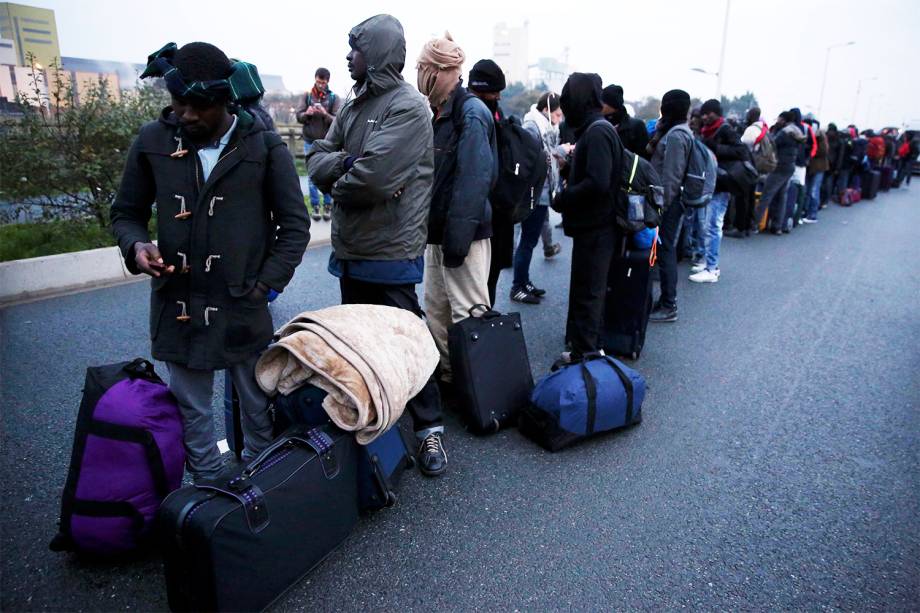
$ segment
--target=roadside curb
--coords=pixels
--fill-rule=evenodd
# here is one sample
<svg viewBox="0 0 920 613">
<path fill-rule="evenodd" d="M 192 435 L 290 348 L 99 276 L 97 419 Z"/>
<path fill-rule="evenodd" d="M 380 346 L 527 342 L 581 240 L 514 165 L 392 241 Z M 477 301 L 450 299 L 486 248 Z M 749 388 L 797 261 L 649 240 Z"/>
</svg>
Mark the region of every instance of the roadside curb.
<svg viewBox="0 0 920 613">
<path fill-rule="evenodd" d="M 0 308 L 85 291 L 147 280 L 147 275 L 133 275 L 126 269 L 119 247 L 106 247 L 97 249 L 5 262 L 0 262 Z M 330 239 L 326 236 L 319 236 L 310 241 L 309 249 L 329 245 Z"/>
</svg>

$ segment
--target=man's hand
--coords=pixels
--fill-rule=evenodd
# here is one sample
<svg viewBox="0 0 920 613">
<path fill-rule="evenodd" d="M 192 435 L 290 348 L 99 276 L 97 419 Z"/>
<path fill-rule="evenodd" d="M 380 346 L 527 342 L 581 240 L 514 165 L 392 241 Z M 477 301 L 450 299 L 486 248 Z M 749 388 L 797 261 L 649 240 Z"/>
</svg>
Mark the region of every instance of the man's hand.
<svg viewBox="0 0 920 613">
<path fill-rule="evenodd" d="M 314 115 L 315 113 L 315 107 L 311 106 L 309 107 L 308 107 L 304 113 L 304 115 L 309 117 Z"/>
<path fill-rule="evenodd" d="M 135 262 L 139 270 L 153 277 L 157 278 L 164 274 L 171 274 L 175 271 L 175 266 L 165 264 L 161 255 L 156 245 L 152 243 L 144 243 L 138 242 L 134 244 Z"/>
<path fill-rule="evenodd" d="M 258 281 L 246 297 L 248 300 L 254 304 L 261 304 L 267 302 L 268 296 L 270 289 L 267 285 L 260 281 Z"/>
</svg>

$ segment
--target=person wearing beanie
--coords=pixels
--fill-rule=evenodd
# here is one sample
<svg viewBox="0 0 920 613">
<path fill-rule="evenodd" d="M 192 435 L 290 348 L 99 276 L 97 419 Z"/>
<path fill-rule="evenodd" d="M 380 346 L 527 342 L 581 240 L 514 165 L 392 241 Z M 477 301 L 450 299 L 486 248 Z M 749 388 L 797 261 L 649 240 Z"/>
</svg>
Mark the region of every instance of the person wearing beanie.
<svg viewBox="0 0 920 613">
<path fill-rule="evenodd" d="M 597 74 L 574 73 L 569 76 L 560 96 L 560 105 L 565 118 L 575 130 L 577 140 L 565 187 L 554 199 L 551 207 L 562 214 L 564 233 L 572 238 L 572 260 L 566 337 L 571 346 L 571 354 L 562 357 L 577 357 L 600 349 L 599 343 L 609 271 L 617 253 L 621 235 L 616 225 L 615 208 L 620 191 L 624 160 L 623 147 L 612 126 L 601 115 L 601 79 Z"/>
<path fill-rule="evenodd" d="M 789 110 L 790 123 L 802 134 L 803 139 L 797 150 L 794 172 L 787 188 L 785 218 L 782 229 L 783 233 L 790 233 L 796 225 L 796 211 L 804 204 L 807 178 L 807 167 L 816 144 L 812 130 L 804 122 L 800 108 L 794 107 Z"/>
<path fill-rule="evenodd" d="M 240 399 L 244 439 L 243 460 L 251 460 L 272 442 L 273 429 L 266 396 L 256 382 L 254 367 L 261 351 L 271 342 L 274 327 L 268 308 L 269 291 L 282 291 L 291 279 L 309 241 L 309 222 L 293 160 L 282 139 L 241 106 L 263 93 L 254 65 L 231 60 L 216 46 L 198 41 L 179 48 L 172 42 L 151 55 L 142 77 L 162 77 L 172 100 L 157 120 L 143 125 L 130 149 L 121 183 L 110 212 L 112 227 L 129 272 L 151 276 L 150 331 L 153 358 L 167 363 L 172 394 L 176 397 L 182 418 L 187 467 L 195 483 L 216 477 L 224 468 L 213 425 L 212 391 L 214 370 L 227 370 Z M 153 243 L 147 229 L 156 201 L 158 244 Z"/>
<path fill-rule="evenodd" d="M 315 141 L 306 166 L 317 187 L 333 195 L 329 272 L 339 279 L 342 304 L 374 304 L 404 309 L 424 318 L 415 289 L 423 280 L 428 216 L 434 173 L 430 113 L 425 98 L 402 77 L 406 54 L 404 30 L 399 21 L 390 15 L 375 15 L 354 27 L 349 35 L 348 69 L 355 83 L 348 101 L 343 104 L 325 138 Z M 444 431 L 441 398 L 434 374 L 419 393 L 407 403 L 418 446 L 416 454 L 420 471 L 427 476 L 441 475 L 448 467 L 442 436 Z"/>
<path fill-rule="evenodd" d="M 623 87 L 617 85 L 609 85 L 602 90 L 602 112 L 607 120 L 615 127 L 623 145 L 628 150 L 648 159 L 648 154 L 646 150 L 649 138 L 648 132 L 643 121 L 630 117 L 624 103 Z"/>
<path fill-rule="evenodd" d="M 818 223 L 817 215 L 819 208 L 823 205 L 822 198 L 822 188 L 824 184 L 824 178 L 830 167 L 828 140 L 826 134 L 821 128 L 820 122 L 810 113 L 805 121 L 815 141 L 814 154 L 809 161 L 806 172 L 806 201 L 805 214 L 801 221 L 806 224 Z"/>
<path fill-rule="evenodd" d="M 469 74 L 470 85 L 469 90 L 470 94 L 480 99 L 490 111 L 495 124 L 497 138 L 500 138 L 502 128 L 506 118 L 500 106 L 501 92 L 507 87 L 504 74 L 500 67 L 491 59 L 482 59 L 475 63 Z M 511 212 L 492 207 L 491 261 L 487 285 L 490 305 L 495 303 L 498 282 L 501 270 L 512 267 L 514 254 L 514 223 L 511 217 Z M 500 166 L 500 161 L 496 156 L 496 164 Z"/>
<path fill-rule="evenodd" d="M 492 255 L 492 211 L 488 197 L 498 173 L 496 134 L 493 115 L 483 102 L 463 87 L 461 71 L 465 56 L 461 48 L 447 35 L 425 44 L 417 63 L 419 89 L 428 99 L 432 114 L 435 175 L 429 215 L 425 264 L 425 303 L 428 324 L 441 355 L 440 380 L 443 393 L 452 400 L 456 397 L 452 385 L 452 375 L 448 349 L 448 328 L 469 316 L 470 309 L 477 304 L 491 305 L 488 286 Z"/>
<path fill-rule="evenodd" d="M 736 210 L 746 217 L 746 226 L 750 225 L 750 215 L 746 202 L 747 185 L 738 185 L 731 178 L 728 169 L 733 165 L 752 161 L 750 150 L 741 142 L 739 133 L 723 119 L 721 103 L 714 98 L 704 102 L 701 108 L 701 140 L 715 154 L 719 167 L 726 172 L 720 172 L 713 197 L 707 205 L 706 221 L 704 227 L 705 261 L 695 264 L 691 269 L 690 281 L 701 283 L 716 283 L 720 277 L 719 259 L 724 219 L 731 200 L 744 201 Z M 739 233 L 734 236 L 745 237 L 745 233 Z"/>
<path fill-rule="evenodd" d="M 684 209 L 681 199 L 681 189 L 693 143 L 693 135 L 687 123 L 692 99 L 686 91 L 674 89 L 667 92 L 663 95 L 660 111 L 661 115 L 647 149 L 651 155 L 651 163 L 660 176 L 664 193 L 664 205 L 660 222 L 658 255 L 660 282 L 660 295 L 653 307 L 649 320 L 653 322 L 676 322 L 678 317 L 677 298 L 677 247 L 684 215 Z"/>
</svg>

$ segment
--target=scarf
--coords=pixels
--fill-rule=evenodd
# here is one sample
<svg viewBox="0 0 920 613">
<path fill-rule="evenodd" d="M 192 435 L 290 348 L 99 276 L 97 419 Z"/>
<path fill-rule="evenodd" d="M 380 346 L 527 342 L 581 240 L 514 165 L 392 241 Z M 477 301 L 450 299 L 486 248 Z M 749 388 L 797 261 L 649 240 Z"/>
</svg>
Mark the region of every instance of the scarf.
<svg viewBox="0 0 920 613">
<path fill-rule="evenodd" d="M 465 59 L 465 55 L 463 51 L 453 40 L 450 34 L 446 32 L 444 37 L 439 39 L 433 39 L 426 43 L 417 61 L 418 81 L 418 90 L 427 97 L 431 107 L 437 109 L 443 106 L 450 97 L 460 79 L 462 65 Z"/>
<path fill-rule="evenodd" d="M 724 118 L 719 117 L 716 121 L 708 125 L 701 126 L 701 133 L 704 139 L 708 139 L 713 137 L 718 130 L 724 123 Z"/>
<path fill-rule="evenodd" d="M 319 89 L 314 85 L 310 92 L 311 101 L 316 102 L 323 102 L 327 95 L 327 89 Z"/>
<path fill-rule="evenodd" d="M 231 73 L 227 78 L 204 81 L 187 81 L 173 64 L 173 59 L 178 48 L 175 43 L 169 43 L 148 57 L 147 66 L 139 78 L 163 77 L 170 93 L 175 97 L 212 104 L 228 100 L 245 104 L 258 100 L 265 92 L 256 67 L 248 63 L 234 60 L 231 66 Z"/>
</svg>

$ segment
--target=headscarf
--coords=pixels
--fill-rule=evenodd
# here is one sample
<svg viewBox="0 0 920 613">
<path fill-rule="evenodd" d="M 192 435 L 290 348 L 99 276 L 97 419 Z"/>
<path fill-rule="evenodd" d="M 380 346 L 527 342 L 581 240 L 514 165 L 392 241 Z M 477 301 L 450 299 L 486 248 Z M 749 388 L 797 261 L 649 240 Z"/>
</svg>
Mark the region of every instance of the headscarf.
<svg viewBox="0 0 920 613">
<path fill-rule="evenodd" d="M 245 104 L 258 100 L 265 92 L 256 67 L 251 64 L 236 60 L 232 61 L 230 74 L 227 78 L 204 81 L 187 81 L 173 64 L 175 54 L 178 49 L 177 44 L 171 42 L 149 56 L 147 66 L 139 78 L 163 77 L 169 92 L 177 98 L 188 99 L 213 104 L 228 100 Z"/>
<path fill-rule="evenodd" d="M 461 68 L 465 58 L 464 52 L 453 40 L 449 32 L 445 32 L 444 37 L 427 41 L 418 59 L 417 67 L 418 73 L 418 90 L 427 97 L 432 108 L 439 108 L 446 103 L 459 81 L 461 73 Z"/>
</svg>

